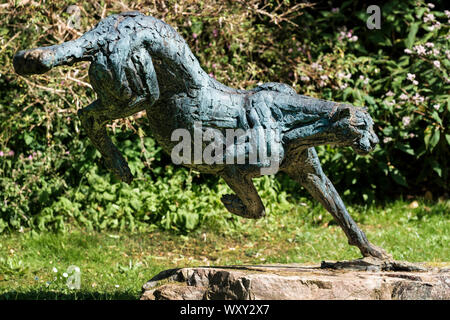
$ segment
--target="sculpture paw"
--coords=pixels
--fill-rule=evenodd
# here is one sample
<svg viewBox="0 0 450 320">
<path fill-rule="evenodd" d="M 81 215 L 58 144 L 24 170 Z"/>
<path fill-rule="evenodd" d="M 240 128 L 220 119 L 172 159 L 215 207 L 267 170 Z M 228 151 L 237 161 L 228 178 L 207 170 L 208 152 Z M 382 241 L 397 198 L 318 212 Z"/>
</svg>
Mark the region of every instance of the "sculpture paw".
<svg viewBox="0 0 450 320">
<path fill-rule="evenodd" d="M 21 75 L 40 74 L 44 73 L 51 69 L 51 65 L 54 55 L 52 51 L 39 48 L 35 49 L 19 51 L 13 58 L 13 65 L 16 72 Z"/>
<path fill-rule="evenodd" d="M 250 212 L 247 208 L 243 203 L 241 199 L 236 195 L 227 194 L 227 195 L 222 196 L 221 200 L 222 202 L 229 212 L 245 218 L 255 219 L 263 217 L 265 213 L 263 209 L 262 212 L 254 213 Z"/>
<path fill-rule="evenodd" d="M 228 211 L 234 214 L 245 217 L 246 213 L 246 208 L 241 199 L 235 195 L 228 194 L 223 196 L 222 196 L 221 200 L 224 205 Z"/>
<path fill-rule="evenodd" d="M 110 170 L 120 179 L 124 182 L 130 184 L 134 178 L 126 161 L 121 154 L 118 156 L 114 157 L 111 159 L 105 159 L 106 164 L 109 170 Z"/>
<path fill-rule="evenodd" d="M 391 255 L 385 251 L 385 250 L 370 243 L 368 243 L 368 245 L 363 249 L 361 250 L 364 252 L 362 252 L 365 257 L 373 257 L 382 260 L 391 260 L 393 259 L 392 255 Z"/>
</svg>

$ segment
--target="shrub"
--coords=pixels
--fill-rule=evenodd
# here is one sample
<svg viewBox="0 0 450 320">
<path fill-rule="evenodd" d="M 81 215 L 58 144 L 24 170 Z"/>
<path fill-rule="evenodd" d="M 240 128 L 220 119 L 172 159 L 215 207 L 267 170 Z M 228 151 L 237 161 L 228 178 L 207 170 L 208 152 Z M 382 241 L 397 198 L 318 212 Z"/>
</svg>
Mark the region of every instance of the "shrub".
<svg viewBox="0 0 450 320">
<path fill-rule="evenodd" d="M 449 109 L 449 12 L 440 9 L 443 4 L 430 5 L 420 1 L 391 2 L 382 6 L 382 29 L 366 29 L 366 4 L 347 2 L 337 9 L 324 4 L 314 6 L 285 1 L 198 1 L 153 1 L 83 2 L 79 27 L 69 24 L 75 20 L 65 10 L 74 1 L 48 1 L 42 6 L 35 2 L 9 2 L 0 6 L 0 31 L 2 44 L 0 64 L 0 233 L 6 230 L 65 230 L 71 224 L 97 229 L 138 229 L 152 226 L 184 232 L 195 229 L 208 219 L 233 220 L 220 203 L 220 196 L 230 190 L 216 177 L 202 176 L 183 168 L 175 168 L 151 136 L 142 113 L 128 119 L 116 121 L 110 125 L 114 140 L 127 158 L 136 179 L 130 186 L 121 183 L 106 171 L 99 154 L 89 142 L 76 116 L 76 110 L 94 101 L 94 94 L 90 88 L 86 63 L 55 69 L 48 73 L 30 78 L 19 77 L 12 72 L 12 55 L 20 49 L 55 44 L 78 37 L 106 15 L 126 10 L 139 10 L 161 19 L 174 26 L 187 41 L 206 71 L 228 86 L 249 89 L 261 82 L 277 81 L 290 84 L 300 93 L 320 98 L 367 106 L 374 119 L 381 143 L 369 157 L 356 156 L 350 149 L 317 148 L 326 172 L 347 200 L 371 202 L 375 199 L 431 191 L 436 197 L 448 193 L 448 164 L 450 137 L 448 129 Z M 281 174 L 276 180 L 266 177 L 258 180 L 257 184 L 270 213 L 285 213 L 295 205 L 295 198 L 302 194 L 297 185 Z M 293 197 L 286 201 L 287 193 Z"/>
</svg>

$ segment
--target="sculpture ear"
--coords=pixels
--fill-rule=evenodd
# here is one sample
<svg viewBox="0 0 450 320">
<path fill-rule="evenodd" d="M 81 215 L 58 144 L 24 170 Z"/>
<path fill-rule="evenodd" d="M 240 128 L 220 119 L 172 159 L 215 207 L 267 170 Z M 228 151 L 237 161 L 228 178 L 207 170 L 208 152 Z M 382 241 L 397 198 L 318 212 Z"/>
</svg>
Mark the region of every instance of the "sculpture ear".
<svg viewBox="0 0 450 320">
<path fill-rule="evenodd" d="M 349 118 L 351 114 L 350 108 L 348 107 L 341 107 L 335 111 L 331 118 L 332 122 L 336 122 L 337 121 L 345 118 Z"/>
</svg>

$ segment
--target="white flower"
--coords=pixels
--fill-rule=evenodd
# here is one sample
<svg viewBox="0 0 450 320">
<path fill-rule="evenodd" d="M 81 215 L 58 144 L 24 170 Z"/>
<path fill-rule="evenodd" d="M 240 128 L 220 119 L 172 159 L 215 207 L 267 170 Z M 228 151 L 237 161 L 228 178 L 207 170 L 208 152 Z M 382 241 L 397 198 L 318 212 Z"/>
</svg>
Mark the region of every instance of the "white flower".
<svg viewBox="0 0 450 320">
<path fill-rule="evenodd" d="M 55 273 L 59 272 L 58 271 L 56 267 L 53 267 L 52 271 Z"/>
<path fill-rule="evenodd" d="M 316 63 L 312 63 L 311 66 L 312 68 L 320 71 L 324 69 L 323 68 L 320 64 Z"/>
<path fill-rule="evenodd" d="M 425 15 L 423 21 L 426 22 L 430 21 L 434 21 L 435 19 L 434 15 L 430 13 L 426 14 Z"/>
<path fill-rule="evenodd" d="M 409 49 L 405 49 L 404 52 L 408 54 L 412 54 L 413 52 L 413 51 Z"/>
<path fill-rule="evenodd" d="M 434 43 L 428 42 L 424 45 L 429 48 L 433 48 L 434 47 Z"/>
<path fill-rule="evenodd" d="M 68 274 L 67 273 L 63 273 L 63 277 L 67 278 L 68 276 Z"/>
<path fill-rule="evenodd" d="M 440 68 L 441 64 L 440 66 L 440 61 L 436 60 L 432 62 L 434 63 L 433 64 L 436 68 Z"/>
<path fill-rule="evenodd" d="M 450 18 L 450 11 L 448 10 L 444 10 L 445 15 L 449 18 Z"/>
<path fill-rule="evenodd" d="M 394 100 L 390 101 L 385 102 L 386 105 L 391 106 L 395 105 L 396 103 L 396 101 Z"/>
<path fill-rule="evenodd" d="M 121 287 L 120 286 L 116 284 L 115 287 L 117 288 Z"/>
<path fill-rule="evenodd" d="M 394 93 L 392 91 L 388 91 L 386 94 L 386 96 L 391 97 L 389 96 L 394 96 Z"/>
<path fill-rule="evenodd" d="M 413 85 L 418 85 L 418 81 L 416 80 L 414 80 L 412 81 Z"/>
<path fill-rule="evenodd" d="M 341 89 L 346 89 L 348 86 L 348 84 L 346 83 L 342 84 L 338 87 Z"/>
<path fill-rule="evenodd" d="M 418 45 L 414 46 L 414 48 L 417 53 L 417 54 L 421 55 L 425 55 L 426 54 L 426 50 L 425 47 L 424 47 L 421 45 Z"/>
<path fill-rule="evenodd" d="M 407 100 L 409 98 L 408 95 L 407 95 L 403 93 L 399 96 L 399 99 L 403 100 Z"/>
<path fill-rule="evenodd" d="M 408 126 L 409 125 L 411 120 L 410 117 L 406 116 L 402 118 L 402 122 L 404 126 Z"/>
<path fill-rule="evenodd" d="M 303 75 L 300 77 L 301 81 L 305 82 L 309 82 L 310 80 L 311 79 L 307 76 Z"/>
<path fill-rule="evenodd" d="M 432 9 L 436 6 L 432 3 L 428 3 L 427 6 Z"/>
<path fill-rule="evenodd" d="M 383 139 L 383 143 L 385 143 L 385 144 L 393 140 L 391 137 L 386 137 Z"/>
<path fill-rule="evenodd" d="M 418 93 L 416 93 L 412 98 L 416 104 L 419 104 L 424 102 L 425 98 Z"/>
<path fill-rule="evenodd" d="M 319 77 L 323 80 L 327 80 L 328 78 L 328 76 L 326 75 L 322 75 Z"/>
<path fill-rule="evenodd" d="M 433 108 L 436 110 L 439 110 L 440 108 L 440 104 L 436 104 L 434 106 L 433 104 Z"/>
<path fill-rule="evenodd" d="M 365 77 L 362 75 L 360 75 L 359 79 L 363 81 L 364 84 L 368 84 L 370 79 Z"/>
<path fill-rule="evenodd" d="M 411 81 L 413 81 L 415 78 L 415 74 L 407 73 L 407 79 Z"/>
<path fill-rule="evenodd" d="M 349 37 L 349 41 L 354 42 L 356 42 L 358 40 L 358 36 L 355 35 L 353 36 L 350 38 Z"/>
<path fill-rule="evenodd" d="M 436 56 L 438 56 L 440 53 L 439 49 L 433 49 L 432 54 Z"/>
</svg>

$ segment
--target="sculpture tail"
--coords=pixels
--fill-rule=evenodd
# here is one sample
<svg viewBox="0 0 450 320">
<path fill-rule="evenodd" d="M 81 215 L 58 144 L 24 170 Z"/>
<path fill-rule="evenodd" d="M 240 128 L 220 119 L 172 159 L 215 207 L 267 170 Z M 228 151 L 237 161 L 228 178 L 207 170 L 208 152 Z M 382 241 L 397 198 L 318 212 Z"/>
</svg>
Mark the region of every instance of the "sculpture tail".
<svg viewBox="0 0 450 320">
<path fill-rule="evenodd" d="M 57 66 L 64 65 L 71 65 L 76 62 L 83 61 L 91 61 L 96 50 L 93 43 L 86 40 L 83 36 L 75 40 L 66 42 L 60 44 L 47 47 L 42 47 L 26 50 L 22 50 L 15 54 L 13 58 L 13 65 L 16 73 L 21 75 L 40 74 L 44 73 Z"/>
</svg>

